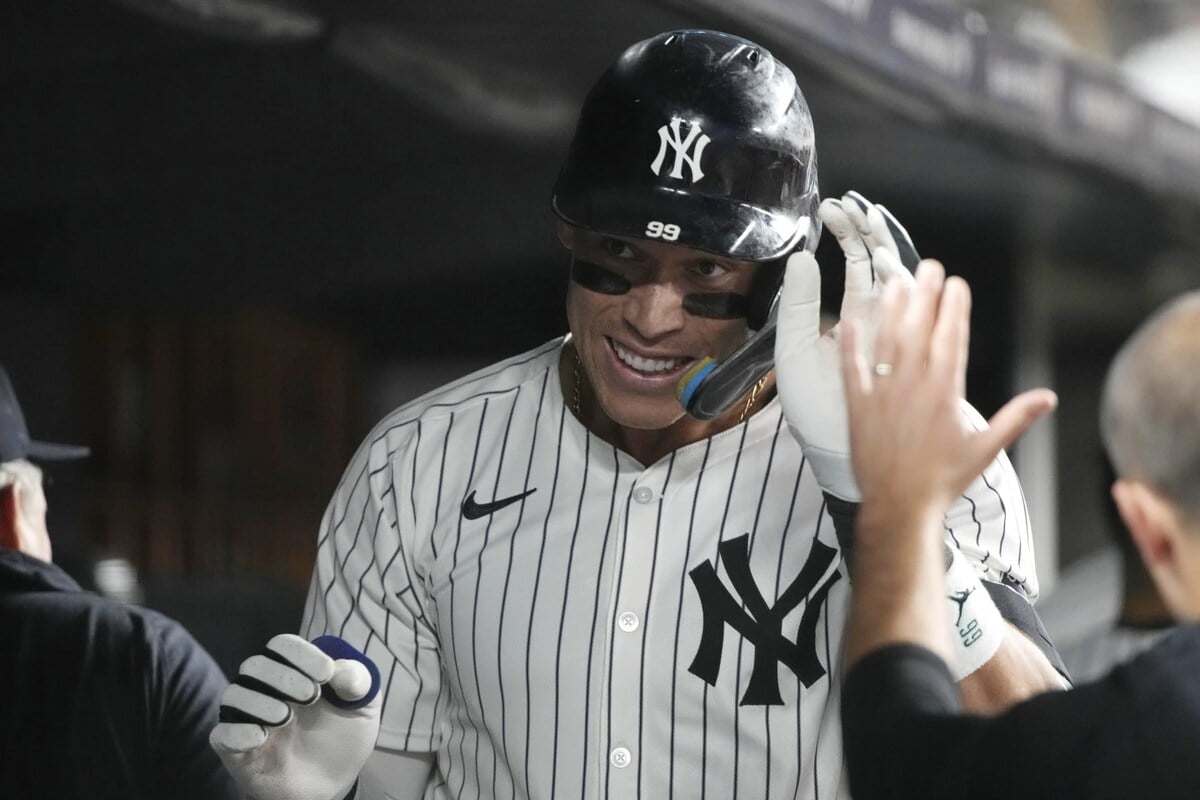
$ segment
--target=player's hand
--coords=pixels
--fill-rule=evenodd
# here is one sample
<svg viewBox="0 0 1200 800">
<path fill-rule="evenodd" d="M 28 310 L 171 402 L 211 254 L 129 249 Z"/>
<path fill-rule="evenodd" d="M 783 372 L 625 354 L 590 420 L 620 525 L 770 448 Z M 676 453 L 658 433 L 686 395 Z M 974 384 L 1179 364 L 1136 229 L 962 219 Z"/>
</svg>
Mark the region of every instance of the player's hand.
<svg viewBox="0 0 1200 800">
<path fill-rule="evenodd" d="M 295 635 L 285 634 L 272 638 L 266 648 L 268 654 L 253 656 L 241 664 L 237 681 L 226 688 L 221 701 L 221 722 L 210 732 L 210 743 L 224 764 L 246 792 L 258 800 L 339 800 L 349 793 L 377 738 L 380 711 L 379 674 L 371 661 L 340 639 L 325 636 L 311 643 Z"/>
<path fill-rule="evenodd" d="M 1057 402 L 1053 393 L 1046 389 L 1031 390 L 1009 401 L 980 431 L 966 424 L 960 409 L 965 391 L 969 333 L 970 289 L 961 278 L 946 279 L 942 265 L 931 260 L 921 262 L 915 283 L 890 286 L 883 301 L 877 331 L 868 332 L 854 320 L 844 329 L 841 344 L 854 470 L 865 499 L 906 519 L 908 512 L 942 514 L 997 455 Z M 874 348 L 864 347 L 869 335 Z"/>
<path fill-rule="evenodd" d="M 777 387 L 789 429 L 801 445 L 822 490 L 852 502 L 861 499 L 851 464 L 847 418 L 838 347 L 840 323 L 821 334 L 820 300 L 821 282 L 818 264 L 812 255 L 804 251 L 789 257 L 780 303 L 775 353 Z M 910 282 L 918 256 L 909 236 L 885 208 L 870 203 L 853 191 L 839 199 L 824 199 L 817 212 L 826 229 L 834 234 L 846 258 L 845 290 L 839 320 L 854 319 L 866 334 L 861 338 L 871 342 L 882 290 L 889 282 Z"/>
</svg>

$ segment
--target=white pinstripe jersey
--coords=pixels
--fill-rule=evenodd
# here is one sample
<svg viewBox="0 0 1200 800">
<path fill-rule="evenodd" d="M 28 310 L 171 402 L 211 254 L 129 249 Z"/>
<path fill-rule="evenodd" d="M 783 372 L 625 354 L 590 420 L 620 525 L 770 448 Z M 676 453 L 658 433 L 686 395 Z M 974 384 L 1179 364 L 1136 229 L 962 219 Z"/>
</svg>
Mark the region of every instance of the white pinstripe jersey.
<svg viewBox="0 0 1200 800">
<path fill-rule="evenodd" d="M 823 497 L 774 400 L 747 422 L 685 447 L 647 467 L 588 432 L 565 407 L 556 367 L 562 343 L 557 340 L 416 400 L 382 420 L 355 455 L 325 515 L 304 624 L 307 637 L 334 632 L 365 651 L 380 667 L 386 684 L 379 747 L 436 753 L 438 768 L 429 798 L 845 798 L 838 709 L 842 631 L 848 610 L 849 580 Z M 1036 594 L 1027 519 L 1016 478 L 1004 458 L 947 517 L 948 537 L 1029 596 Z M 461 507 L 471 494 L 478 505 L 520 497 L 492 513 L 467 520 Z"/>
</svg>

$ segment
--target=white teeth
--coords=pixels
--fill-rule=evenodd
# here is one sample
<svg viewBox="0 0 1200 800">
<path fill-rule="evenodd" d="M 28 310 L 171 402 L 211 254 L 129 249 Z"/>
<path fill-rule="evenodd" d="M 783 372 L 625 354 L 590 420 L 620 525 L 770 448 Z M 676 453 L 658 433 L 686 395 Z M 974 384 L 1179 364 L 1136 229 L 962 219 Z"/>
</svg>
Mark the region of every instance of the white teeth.
<svg viewBox="0 0 1200 800">
<path fill-rule="evenodd" d="M 671 359 L 663 360 L 642 358 L 624 349 L 617 342 L 610 340 L 614 350 L 623 363 L 640 372 L 652 374 L 672 370 L 681 363 L 683 359 Z"/>
</svg>

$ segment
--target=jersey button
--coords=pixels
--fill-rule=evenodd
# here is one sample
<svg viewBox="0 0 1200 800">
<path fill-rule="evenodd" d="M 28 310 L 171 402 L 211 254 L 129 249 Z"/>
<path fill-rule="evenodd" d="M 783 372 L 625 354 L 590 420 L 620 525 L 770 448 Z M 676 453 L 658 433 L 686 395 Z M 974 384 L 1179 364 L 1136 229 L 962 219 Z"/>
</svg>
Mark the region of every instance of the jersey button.
<svg viewBox="0 0 1200 800">
<path fill-rule="evenodd" d="M 642 486 L 644 487 L 638 487 L 634 492 L 633 496 L 636 502 L 643 504 L 650 503 L 654 498 L 654 492 L 650 488 Z"/>
<path fill-rule="evenodd" d="M 623 612 L 618 619 L 618 624 L 621 630 L 625 632 L 633 632 L 639 627 L 639 619 L 637 615 L 632 612 Z"/>
<path fill-rule="evenodd" d="M 617 747 L 612 750 L 610 754 L 610 761 L 615 768 L 626 768 L 631 762 L 632 756 L 630 751 L 624 747 Z"/>
</svg>

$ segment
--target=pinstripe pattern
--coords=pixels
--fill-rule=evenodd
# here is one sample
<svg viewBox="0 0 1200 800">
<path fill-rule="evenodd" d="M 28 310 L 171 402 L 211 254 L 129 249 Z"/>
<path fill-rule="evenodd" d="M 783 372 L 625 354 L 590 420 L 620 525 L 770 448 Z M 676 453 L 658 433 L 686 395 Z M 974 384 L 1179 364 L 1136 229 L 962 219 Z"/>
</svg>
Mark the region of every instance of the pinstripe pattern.
<svg viewBox="0 0 1200 800">
<path fill-rule="evenodd" d="M 977 564 L 984 578 L 997 582 L 1004 582 L 1026 595 L 1031 602 L 1037 600 L 1038 590 L 1031 530 L 1025 498 L 1007 455 L 1002 452 L 946 513 L 947 538 Z M 987 424 L 974 409 L 964 402 L 962 408 L 964 418 L 971 427 L 978 430 Z"/>
<path fill-rule="evenodd" d="M 647 467 L 588 433 L 566 409 L 556 367 L 560 340 L 449 385 L 400 409 L 380 423 L 355 456 L 325 515 L 304 622 L 305 635 L 337 631 L 381 665 L 386 681 L 380 747 L 437 752 L 439 777 L 426 798 L 845 798 L 841 770 L 838 664 L 850 585 L 839 557 L 783 621 L 784 636 L 793 639 L 810 604 L 818 611 L 813 647 L 825 674 L 806 688 L 784 665 L 777 669 L 782 706 L 738 705 L 750 681 L 756 646 L 726 625 L 717 680 L 712 687 L 687 669 L 699 645 L 703 617 L 698 591 L 687 575 L 709 561 L 724 586 L 731 586 L 717 547 L 748 533 L 749 573 L 769 606 L 797 576 L 817 541 L 836 549 L 837 541 L 818 488 L 774 401 L 744 424 L 684 448 Z M 1006 462 L 995 465 L 946 518 L 947 533 L 992 576 L 1005 577 L 1029 594 L 1036 591 L 1023 499 Z M 480 504 L 529 492 L 533 493 L 481 519 L 464 519 L 460 504 L 474 490 Z M 627 765 L 609 760 L 617 747 L 630 751 Z"/>
<path fill-rule="evenodd" d="M 677 709 L 677 686 L 680 660 L 679 648 L 682 617 L 687 583 L 687 576 L 681 572 L 679 579 L 679 588 L 672 659 L 670 717 L 674 719 Z M 696 511 L 706 464 L 711 446 L 711 441 L 706 441 L 704 453 L 697 474 L 690 512 L 685 550 L 686 560 L 690 563 L 692 559 L 692 545 Z M 671 727 L 668 756 L 669 764 L 668 796 L 675 796 L 676 744 L 676 726 Z"/>
</svg>

